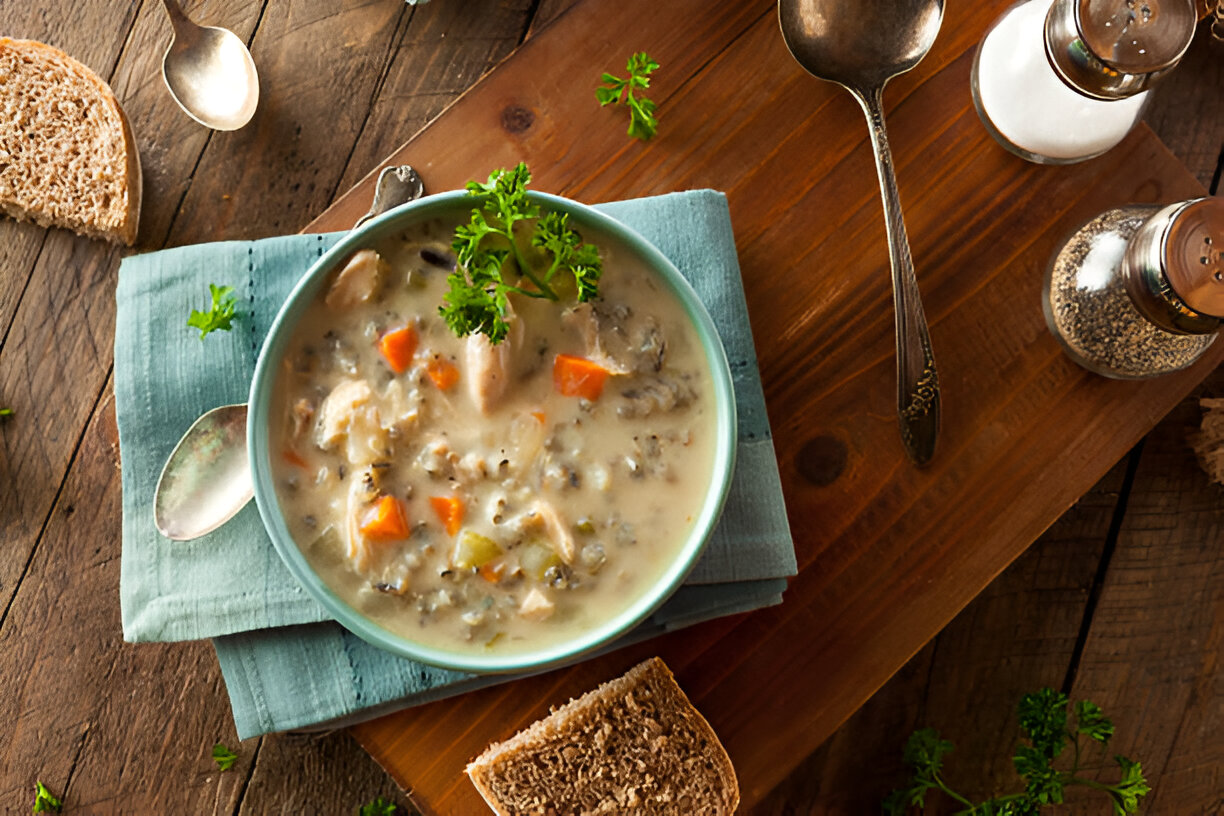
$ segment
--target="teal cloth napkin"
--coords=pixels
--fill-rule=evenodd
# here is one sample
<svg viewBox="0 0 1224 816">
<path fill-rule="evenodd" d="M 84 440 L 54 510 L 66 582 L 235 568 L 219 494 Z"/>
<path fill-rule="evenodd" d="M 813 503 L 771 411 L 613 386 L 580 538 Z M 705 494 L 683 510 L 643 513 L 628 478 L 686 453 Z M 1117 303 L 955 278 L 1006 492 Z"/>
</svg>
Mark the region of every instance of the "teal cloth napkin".
<svg viewBox="0 0 1224 816">
<path fill-rule="evenodd" d="M 184 430 L 199 414 L 218 405 L 245 401 L 257 355 L 273 317 L 302 272 L 343 235 L 331 233 L 192 246 L 125 258 L 118 277 L 114 380 L 122 462 L 123 532 L 120 597 L 126 641 L 170 641 L 213 637 L 241 736 L 373 716 L 391 707 L 427 701 L 506 679 L 465 675 L 422 666 L 377 650 L 328 620 L 326 612 L 292 578 L 269 543 L 253 503 L 217 532 L 192 542 L 171 543 L 158 534 L 152 523 L 152 498 L 161 466 Z M 627 637 L 638 639 L 708 619 L 777 603 L 796 564 L 757 367 L 725 196 L 704 190 L 602 205 L 598 208 L 640 232 L 674 262 L 700 295 L 719 329 L 731 366 L 737 401 L 739 441 L 731 491 L 724 512 L 703 557 L 685 584 L 648 622 Z M 211 335 L 202 343 L 185 324 L 186 314 L 206 301 L 209 282 L 234 286 L 243 312 L 231 333 Z"/>
</svg>

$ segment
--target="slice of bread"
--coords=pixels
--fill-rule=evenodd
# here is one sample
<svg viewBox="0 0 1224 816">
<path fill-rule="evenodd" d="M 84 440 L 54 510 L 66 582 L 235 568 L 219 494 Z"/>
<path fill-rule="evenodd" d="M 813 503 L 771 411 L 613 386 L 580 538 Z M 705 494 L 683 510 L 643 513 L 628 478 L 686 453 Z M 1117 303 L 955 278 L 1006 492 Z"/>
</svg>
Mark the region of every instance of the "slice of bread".
<svg viewBox="0 0 1224 816">
<path fill-rule="evenodd" d="M 689 701 L 662 660 L 656 657 L 635 666 L 629 672 L 566 704 L 504 742 L 492 745 L 466 768 L 469 777 L 491 808 L 500 815 L 543 814 L 550 816 L 576 816 L 580 814 L 651 814 L 655 816 L 731 815 L 739 803 L 739 789 L 731 761 L 709 724 Z"/>
<path fill-rule="evenodd" d="M 141 198 L 141 173 L 137 150 L 128 122 L 109 86 L 87 67 L 51 46 L 32 41 L 0 38 L 0 210 L 16 219 L 32 221 L 43 227 L 60 226 L 90 237 L 98 237 L 130 245 L 136 240 Z"/>
</svg>

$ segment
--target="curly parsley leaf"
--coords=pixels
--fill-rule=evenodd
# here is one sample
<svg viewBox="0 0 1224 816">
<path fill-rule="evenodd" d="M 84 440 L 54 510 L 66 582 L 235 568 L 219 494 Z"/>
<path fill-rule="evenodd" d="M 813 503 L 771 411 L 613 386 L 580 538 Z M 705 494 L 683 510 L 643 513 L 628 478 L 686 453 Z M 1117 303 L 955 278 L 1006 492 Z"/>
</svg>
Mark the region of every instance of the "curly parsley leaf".
<svg viewBox="0 0 1224 816">
<path fill-rule="evenodd" d="M 628 77 L 623 79 L 610 73 L 603 73 L 601 79 L 604 85 L 596 89 L 596 98 L 601 106 L 623 103 L 630 111 L 629 137 L 647 141 L 657 133 L 656 103 L 648 98 L 636 95 L 634 91 L 649 88 L 650 74 L 660 67 L 658 62 L 644 52 L 636 52 L 627 61 Z"/>
<path fill-rule="evenodd" d="M 1063 804 L 1065 788 L 1072 786 L 1090 787 L 1109 796 L 1115 816 L 1138 813 L 1139 800 L 1151 790 L 1138 763 L 1121 756 L 1114 757 L 1123 775 L 1117 784 L 1109 784 L 1077 776 L 1081 736 L 1105 744 L 1113 736 L 1114 726 L 1098 705 L 1085 700 L 1075 707 L 1076 723 L 1074 733 L 1068 730 L 1068 700 L 1065 694 L 1046 688 L 1023 696 L 1018 707 L 1019 720 L 1027 742 L 1017 746 L 1012 764 L 1025 783 L 1023 792 L 995 797 L 976 805 L 950 788 L 942 777 L 944 758 L 954 749 L 951 743 L 941 739 L 937 731 L 927 728 L 914 732 L 906 743 L 903 759 L 913 772 L 909 785 L 890 794 L 882 803 L 884 812 L 890 816 L 906 816 L 914 807 L 925 808 L 927 792 L 939 790 L 965 807 L 956 813 L 965 816 L 1036 816 L 1047 807 Z M 1057 768 L 1056 761 L 1069 740 L 1075 745 L 1075 762 L 1069 770 Z"/>
<path fill-rule="evenodd" d="M 1115 756 L 1115 759 L 1122 771 L 1122 778 L 1116 786 L 1112 786 L 1109 790 L 1113 800 L 1113 808 L 1116 816 L 1122 816 L 1126 814 L 1134 814 L 1138 812 L 1139 799 L 1152 791 L 1142 773 L 1141 763 L 1132 761 L 1122 756 Z"/>
<path fill-rule="evenodd" d="M 193 309 L 187 322 L 187 326 L 199 329 L 201 340 L 213 331 L 220 330 L 227 331 L 231 330 L 235 312 L 237 299 L 231 286 L 219 286 L 210 283 L 209 288 L 212 302 L 209 311 L 205 312 Z"/>
<path fill-rule="evenodd" d="M 1089 701 L 1079 701 L 1076 706 L 1076 733 L 1084 735 L 1103 744 L 1108 743 L 1114 732 L 1114 725 L 1104 714 L 1100 707 Z"/>
<path fill-rule="evenodd" d="M 1065 746 L 1067 738 L 1067 710 L 1068 700 L 1066 695 L 1049 688 L 1044 688 L 1038 692 L 1024 695 L 1021 699 L 1018 711 L 1021 728 L 1035 749 L 1051 760 L 1057 757 Z"/>
<path fill-rule="evenodd" d="M 382 797 L 378 797 L 373 801 L 365 805 L 361 806 L 358 812 L 358 816 L 393 816 L 397 811 L 397 806 L 393 803 L 384 801 Z"/>
<path fill-rule="evenodd" d="M 35 796 L 33 806 L 33 813 L 51 812 L 60 812 L 62 807 L 61 800 L 53 795 L 47 787 L 40 781 L 36 781 L 35 786 Z"/>
<path fill-rule="evenodd" d="M 458 264 L 447 280 L 449 288 L 439 312 L 455 335 L 484 334 L 494 344 L 500 343 L 508 333 L 511 310 L 508 295 L 513 292 L 528 297 L 560 301 L 556 278 L 573 277 L 577 301 L 582 302 L 598 297 L 598 283 L 602 269 L 598 249 L 583 242 L 580 234 L 570 227 L 567 215 L 551 212 L 541 215 L 540 207 L 529 199 L 526 189 L 532 174 L 521 161 L 513 170 L 497 170 L 484 182 L 468 182 L 468 194 L 480 201 L 467 223 L 456 228 L 452 244 Z M 541 251 L 544 261 L 526 257 L 523 237 L 527 246 Z"/>
<path fill-rule="evenodd" d="M 212 750 L 212 757 L 222 772 L 231 769 L 238 756 L 222 743 L 218 742 L 214 746 Z"/>
</svg>

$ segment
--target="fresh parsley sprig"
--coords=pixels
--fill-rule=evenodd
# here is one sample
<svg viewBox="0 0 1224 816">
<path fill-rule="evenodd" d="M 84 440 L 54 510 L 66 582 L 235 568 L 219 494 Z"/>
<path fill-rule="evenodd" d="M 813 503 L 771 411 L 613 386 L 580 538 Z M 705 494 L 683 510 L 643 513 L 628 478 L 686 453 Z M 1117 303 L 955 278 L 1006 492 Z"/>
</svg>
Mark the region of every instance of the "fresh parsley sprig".
<svg viewBox="0 0 1224 816">
<path fill-rule="evenodd" d="M 212 757 L 221 771 L 227 771 L 232 767 L 238 757 L 235 753 L 222 743 L 218 742 L 213 746 L 212 753 Z"/>
<path fill-rule="evenodd" d="M 657 133 L 656 104 L 648 98 L 636 95 L 634 91 L 648 88 L 650 84 L 650 74 L 659 68 L 659 63 L 644 52 L 636 52 L 627 61 L 628 77 L 623 79 L 606 72 L 602 74 L 603 86 L 596 88 L 596 97 L 601 106 L 623 102 L 630 112 L 629 137 L 647 141 Z"/>
<path fill-rule="evenodd" d="M 929 727 L 913 732 L 906 744 L 902 757 L 913 773 L 908 787 L 892 792 L 883 802 L 884 812 L 890 816 L 902 816 L 915 807 L 925 808 L 927 793 L 937 789 L 965 806 L 956 816 L 1035 816 L 1043 806 L 1062 804 L 1065 788 L 1078 785 L 1101 791 L 1109 796 L 1115 816 L 1137 813 L 1140 799 L 1151 790 L 1143 776 L 1140 764 L 1122 756 L 1114 756 L 1122 773 L 1119 781 L 1112 785 L 1076 776 L 1080 766 L 1081 736 L 1088 745 L 1095 741 L 1105 748 L 1114 732 L 1114 725 L 1094 702 L 1082 701 L 1076 705 L 1074 731 L 1068 726 L 1068 699 L 1065 694 L 1046 688 L 1022 698 L 1018 709 L 1020 725 L 1026 742 L 1017 746 L 1013 764 L 1025 783 L 1024 792 L 992 798 L 976 805 L 950 788 L 942 778 L 943 760 L 953 749 L 952 743 L 941 739 L 938 731 Z M 1069 770 L 1060 770 L 1053 765 L 1069 742 L 1074 746 L 1074 758 Z"/>
<path fill-rule="evenodd" d="M 219 286 L 210 283 L 209 288 L 212 302 L 209 311 L 205 312 L 193 309 L 187 322 L 187 326 L 199 329 L 201 341 L 211 332 L 217 330 L 229 331 L 232 327 L 232 322 L 235 317 L 237 299 L 231 286 Z"/>
<path fill-rule="evenodd" d="M 500 169 L 491 174 L 487 182 L 468 182 L 466 191 L 480 203 L 473 209 L 469 222 L 457 227 L 452 244 L 458 264 L 447 280 L 449 289 L 439 310 L 451 330 L 460 337 L 475 333 L 485 334 L 494 345 L 501 342 L 509 331 L 509 293 L 560 302 L 559 284 L 571 276 L 579 303 L 598 297 L 598 284 L 602 269 L 598 249 L 583 242 L 581 235 L 570 227 L 568 214 L 552 212 L 542 214 L 540 207 L 529 199 L 526 188 L 532 177 L 526 165 L 521 162 L 511 170 Z M 539 251 L 529 258 L 528 247 Z"/>
<path fill-rule="evenodd" d="M 35 795 L 32 813 L 55 812 L 60 812 L 62 807 L 61 800 L 52 794 L 48 788 L 40 781 L 36 781 L 35 786 Z"/>
<path fill-rule="evenodd" d="M 373 801 L 361 807 L 358 812 L 358 816 L 394 816 L 397 811 L 397 806 L 391 802 L 387 802 L 380 796 Z"/>
</svg>

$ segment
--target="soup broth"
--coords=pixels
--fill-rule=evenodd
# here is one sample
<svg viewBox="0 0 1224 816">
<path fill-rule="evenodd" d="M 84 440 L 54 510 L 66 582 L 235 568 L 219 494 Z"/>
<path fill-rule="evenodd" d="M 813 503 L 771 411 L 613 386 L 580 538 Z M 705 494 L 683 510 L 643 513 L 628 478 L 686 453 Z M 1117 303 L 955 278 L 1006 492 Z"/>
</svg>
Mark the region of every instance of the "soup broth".
<svg viewBox="0 0 1224 816">
<path fill-rule="evenodd" d="M 717 418 L 710 373 L 698 336 L 679 299 L 631 253 L 608 235 L 584 235 L 600 248 L 603 270 L 598 301 L 564 304 L 512 294 L 510 330 L 504 342 L 492 346 L 484 336 L 457 337 L 438 314 L 455 260 L 448 243 L 455 224 L 434 219 L 356 255 L 330 277 L 295 329 L 279 374 L 270 415 L 270 445 L 277 496 L 289 529 L 315 571 L 347 603 L 391 632 L 436 648 L 479 653 L 529 651 L 569 638 L 609 620 L 642 596 L 675 558 L 691 531 L 711 484 Z"/>
</svg>

